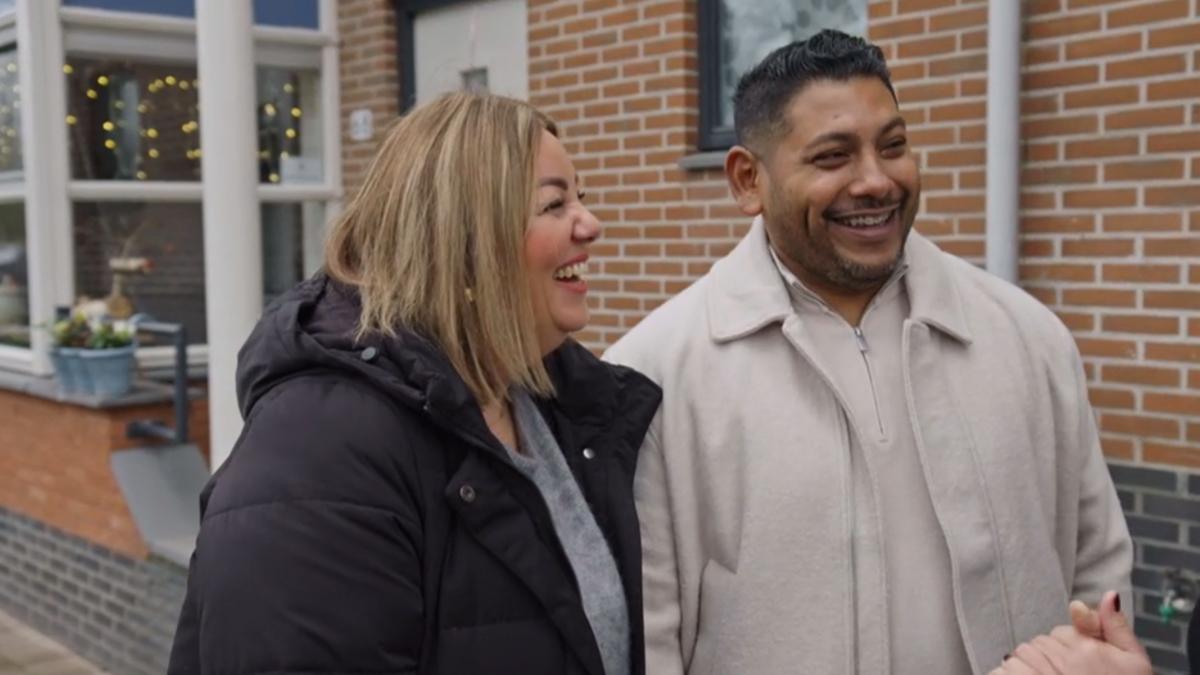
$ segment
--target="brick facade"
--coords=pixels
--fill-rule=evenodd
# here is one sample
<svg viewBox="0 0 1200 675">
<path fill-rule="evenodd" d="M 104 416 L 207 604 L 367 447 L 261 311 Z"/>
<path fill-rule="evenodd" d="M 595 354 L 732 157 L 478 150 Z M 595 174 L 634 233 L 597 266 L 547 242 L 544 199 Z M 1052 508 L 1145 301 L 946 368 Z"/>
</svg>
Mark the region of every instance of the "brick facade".
<svg viewBox="0 0 1200 675">
<path fill-rule="evenodd" d="M 343 155 L 343 182 L 347 199 L 354 194 L 362 180 L 369 162 L 383 133 L 399 111 L 399 85 L 396 49 L 396 19 L 393 0 L 339 0 L 338 7 L 341 139 Z M 349 114 L 358 109 L 369 109 L 373 112 L 375 137 L 365 141 L 353 141 L 349 135 Z"/>
<path fill-rule="evenodd" d="M 149 444 L 144 440 L 130 441 L 125 434 L 127 422 L 150 418 L 171 426 L 173 422 L 171 403 L 108 409 L 79 407 L 0 389 L 0 476 L 0 508 L 7 508 L 131 558 L 146 558 L 147 550 L 109 465 L 113 451 Z M 207 401 L 192 401 L 190 413 L 191 438 L 207 456 L 208 442 Z"/>
<path fill-rule="evenodd" d="M 72 651 L 111 672 L 126 675 L 162 675 L 166 668 L 176 625 L 186 588 L 186 569 L 156 557 L 127 556 L 0 505 L 0 606 L 20 621 L 68 646 Z"/>
</svg>

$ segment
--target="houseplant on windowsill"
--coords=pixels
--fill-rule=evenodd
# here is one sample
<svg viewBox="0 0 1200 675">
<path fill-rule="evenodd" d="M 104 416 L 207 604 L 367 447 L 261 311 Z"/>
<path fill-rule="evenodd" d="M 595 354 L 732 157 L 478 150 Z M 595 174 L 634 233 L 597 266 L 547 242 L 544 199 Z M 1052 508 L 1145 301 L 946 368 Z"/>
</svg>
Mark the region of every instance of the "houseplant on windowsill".
<svg viewBox="0 0 1200 675">
<path fill-rule="evenodd" d="M 90 325 L 84 315 L 77 313 L 65 319 L 59 320 L 52 325 L 50 330 L 53 343 L 51 358 L 60 388 L 64 393 L 81 393 L 92 389 L 79 354 L 86 347 L 91 335 Z"/>
<path fill-rule="evenodd" d="M 103 398 L 119 396 L 128 392 L 132 386 L 136 347 L 133 336 L 129 331 L 117 328 L 110 322 L 101 322 L 93 329 L 87 348 L 79 353 L 91 387 L 91 393 Z"/>
<path fill-rule="evenodd" d="M 81 393 L 107 398 L 123 395 L 132 388 L 136 346 L 133 336 L 129 331 L 117 327 L 110 321 L 105 319 L 89 322 L 83 314 L 78 313 L 67 319 L 57 322 L 52 329 L 55 345 L 52 357 L 62 390 L 66 393 Z"/>
</svg>

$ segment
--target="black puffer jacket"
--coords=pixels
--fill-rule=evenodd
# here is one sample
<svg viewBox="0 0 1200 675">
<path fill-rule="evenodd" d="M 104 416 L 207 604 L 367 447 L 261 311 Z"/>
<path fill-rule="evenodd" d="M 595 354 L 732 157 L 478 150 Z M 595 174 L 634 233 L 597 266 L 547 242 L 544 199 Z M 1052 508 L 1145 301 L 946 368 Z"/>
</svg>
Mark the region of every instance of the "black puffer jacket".
<svg viewBox="0 0 1200 675">
<path fill-rule="evenodd" d="M 603 675 L 601 659 L 570 567 L 537 488 L 510 465 L 462 381 L 430 342 L 411 334 L 355 344 L 348 336 L 360 309 L 353 292 L 318 275 L 270 307 L 239 355 L 239 398 L 247 424 L 233 452 L 202 494 L 202 524 L 169 668 L 172 675 L 396 674 Z M 644 673 L 639 533 L 631 490 L 637 450 L 661 398 L 657 387 L 636 372 L 604 363 L 570 340 L 546 359 L 559 398 L 540 403 L 611 547 L 624 582 L 630 616 L 634 673 Z"/>
</svg>

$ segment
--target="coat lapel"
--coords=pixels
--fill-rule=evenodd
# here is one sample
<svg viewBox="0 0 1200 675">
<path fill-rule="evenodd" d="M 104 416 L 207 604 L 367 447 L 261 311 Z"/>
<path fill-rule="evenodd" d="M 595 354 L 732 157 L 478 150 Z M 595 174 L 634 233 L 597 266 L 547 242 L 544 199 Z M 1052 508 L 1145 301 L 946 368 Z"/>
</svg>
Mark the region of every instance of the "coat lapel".
<svg viewBox="0 0 1200 675">
<path fill-rule="evenodd" d="M 984 672 L 1003 660 L 1005 644 L 1014 644 L 1000 559 L 999 541 L 992 508 L 984 482 L 976 449 L 968 427 L 960 414 L 940 350 L 945 340 L 927 325 L 910 320 L 905 323 L 904 342 L 906 394 L 919 454 L 926 473 L 930 495 L 946 538 L 954 572 L 954 589 L 959 608 L 965 646 L 974 672 Z"/>
</svg>

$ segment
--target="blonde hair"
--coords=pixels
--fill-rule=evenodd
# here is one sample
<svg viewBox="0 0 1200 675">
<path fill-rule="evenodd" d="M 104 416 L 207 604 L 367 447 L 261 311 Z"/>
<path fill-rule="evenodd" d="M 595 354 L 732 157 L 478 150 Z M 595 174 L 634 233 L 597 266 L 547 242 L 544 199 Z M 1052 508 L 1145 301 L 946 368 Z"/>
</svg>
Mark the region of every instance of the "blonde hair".
<svg viewBox="0 0 1200 675">
<path fill-rule="evenodd" d="M 524 234 L 532 214 L 535 185 L 535 156 L 543 129 L 557 136 L 557 128 L 549 118 L 524 102 L 497 96 L 456 93 L 445 95 L 408 113 L 391 127 L 368 170 L 362 187 L 332 227 L 325 254 L 327 272 L 332 278 L 358 287 L 362 304 L 357 337 L 374 331 L 391 337 L 403 326 L 436 342 L 481 405 L 507 398 L 508 386 L 515 384 L 542 395 L 553 395 L 553 388 L 542 361 L 524 263 Z"/>
</svg>

